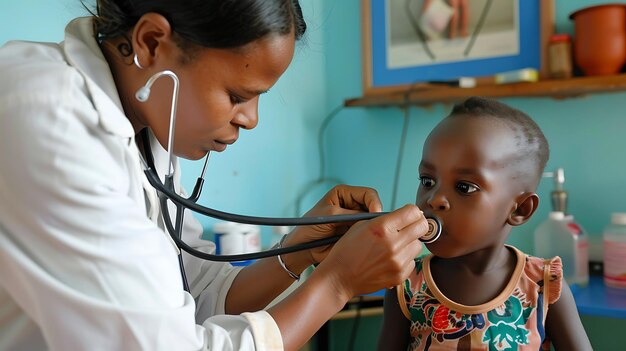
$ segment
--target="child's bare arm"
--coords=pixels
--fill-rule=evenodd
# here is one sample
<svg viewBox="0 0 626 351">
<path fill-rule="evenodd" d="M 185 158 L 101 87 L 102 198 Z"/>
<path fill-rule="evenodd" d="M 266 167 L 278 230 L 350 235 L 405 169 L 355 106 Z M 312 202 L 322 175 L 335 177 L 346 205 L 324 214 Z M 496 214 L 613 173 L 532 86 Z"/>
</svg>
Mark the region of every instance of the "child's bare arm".
<svg viewBox="0 0 626 351">
<path fill-rule="evenodd" d="M 397 293 L 397 286 L 392 289 L 387 289 L 384 300 L 384 315 L 382 328 L 378 343 L 378 350 L 406 350 L 408 346 L 409 336 L 410 321 L 405 317 L 400 308 Z"/>
<path fill-rule="evenodd" d="M 566 282 L 562 281 L 562 287 L 561 296 L 554 304 L 550 305 L 546 319 L 546 333 L 554 346 L 555 350 L 592 350 L 590 342 L 584 329 L 577 311 L 576 305 L 570 289 Z"/>
</svg>

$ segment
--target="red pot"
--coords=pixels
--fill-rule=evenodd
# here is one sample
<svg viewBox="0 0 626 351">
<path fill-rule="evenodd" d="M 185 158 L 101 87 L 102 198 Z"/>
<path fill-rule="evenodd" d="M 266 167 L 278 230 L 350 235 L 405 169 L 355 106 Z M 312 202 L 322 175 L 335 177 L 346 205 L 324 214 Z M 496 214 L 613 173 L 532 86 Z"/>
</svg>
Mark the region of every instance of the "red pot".
<svg viewBox="0 0 626 351">
<path fill-rule="evenodd" d="M 574 62 L 582 71 L 586 75 L 609 75 L 619 73 L 626 62 L 626 4 L 604 4 L 581 9 L 572 13 L 570 17 L 574 22 L 575 31 L 574 44 Z"/>
</svg>

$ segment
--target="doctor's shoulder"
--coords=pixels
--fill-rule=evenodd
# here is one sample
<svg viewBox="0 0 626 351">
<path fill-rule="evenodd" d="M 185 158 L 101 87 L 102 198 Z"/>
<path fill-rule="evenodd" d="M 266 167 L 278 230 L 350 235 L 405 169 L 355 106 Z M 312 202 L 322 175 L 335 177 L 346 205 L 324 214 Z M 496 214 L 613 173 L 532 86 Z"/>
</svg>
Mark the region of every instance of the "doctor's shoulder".
<svg viewBox="0 0 626 351">
<path fill-rule="evenodd" d="M 7 99 L 34 98 L 39 95 L 51 98 L 57 97 L 62 98 L 70 87 L 76 87 L 76 83 L 83 85 L 83 78 L 77 70 L 69 65 L 66 60 L 61 45 L 54 43 L 44 43 L 21 41 L 9 41 L 0 48 L 0 96 L 0 101 Z"/>
<path fill-rule="evenodd" d="M 58 125 L 61 120 L 78 118 L 82 124 L 91 129 L 98 128 L 99 118 L 95 106 L 91 100 L 91 96 L 86 77 L 75 67 L 68 62 L 64 53 L 62 45 L 51 43 L 43 43 L 19 41 L 11 41 L 0 48 L 0 127 L 17 128 L 17 124 L 29 129 L 29 132 L 38 133 L 35 129 L 52 125 Z"/>
</svg>

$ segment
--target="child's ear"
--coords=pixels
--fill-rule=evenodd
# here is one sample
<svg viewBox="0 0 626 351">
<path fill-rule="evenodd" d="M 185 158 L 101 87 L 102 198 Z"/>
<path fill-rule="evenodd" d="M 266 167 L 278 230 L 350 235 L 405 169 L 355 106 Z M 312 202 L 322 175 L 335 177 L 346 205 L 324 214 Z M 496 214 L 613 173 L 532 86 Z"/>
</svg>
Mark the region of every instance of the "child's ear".
<svg viewBox="0 0 626 351">
<path fill-rule="evenodd" d="M 513 226 L 518 226 L 528 221 L 537 209 L 539 202 L 539 196 L 535 193 L 530 193 L 526 192 L 518 196 L 516 199 L 515 205 L 510 214 L 507 220 L 507 223 Z"/>
</svg>

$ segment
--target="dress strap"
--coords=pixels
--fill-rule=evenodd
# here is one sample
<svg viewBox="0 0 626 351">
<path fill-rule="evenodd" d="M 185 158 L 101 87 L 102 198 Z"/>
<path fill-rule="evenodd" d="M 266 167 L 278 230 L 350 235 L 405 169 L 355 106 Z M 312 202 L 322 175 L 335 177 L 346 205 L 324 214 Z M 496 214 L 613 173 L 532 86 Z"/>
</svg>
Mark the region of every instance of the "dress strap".
<svg viewBox="0 0 626 351">
<path fill-rule="evenodd" d="M 550 279 L 550 275 L 551 259 L 544 259 L 544 263 L 543 296 L 543 324 L 545 327 L 545 322 L 546 320 L 549 302 L 549 296 Z"/>
</svg>

